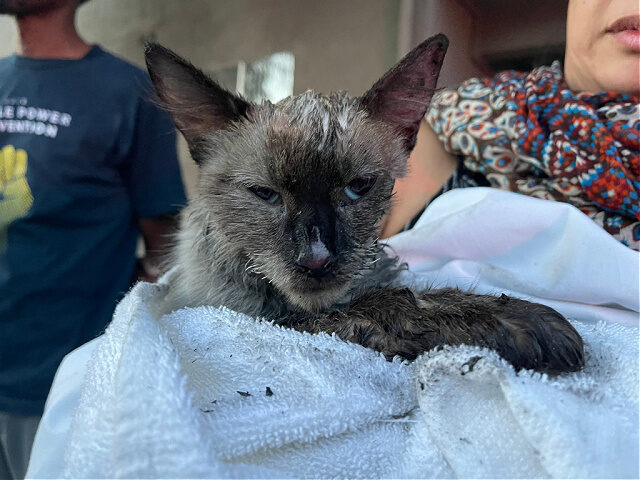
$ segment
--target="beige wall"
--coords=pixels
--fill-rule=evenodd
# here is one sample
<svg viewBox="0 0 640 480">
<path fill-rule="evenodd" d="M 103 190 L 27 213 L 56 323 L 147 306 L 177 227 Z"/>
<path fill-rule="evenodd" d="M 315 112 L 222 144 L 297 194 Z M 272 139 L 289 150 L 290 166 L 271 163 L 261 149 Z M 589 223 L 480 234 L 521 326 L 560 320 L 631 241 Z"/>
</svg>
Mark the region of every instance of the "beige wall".
<svg viewBox="0 0 640 480">
<path fill-rule="evenodd" d="M 13 20 L 9 17 L 5 16 L 0 16 L 0 57 L 3 57 L 15 51 L 17 47 L 17 39 L 15 27 Z"/>
<path fill-rule="evenodd" d="M 154 38 L 192 60 L 195 64 L 210 70 L 233 64 L 239 60 L 254 60 L 278 51 L 286 50 L 293 52 L 296 58 L 295 91 L 302 91 L 310 88 L 325 92 L 343 88 L 355 94 L 360 93 L 395 60 L 396 19 L 398 6 L 397 0 L 302 0 L 93 0 L 81 9 L 79 17 L 79 28 L 91 41 L 99 41 L 116 52 L 138 63 L 142 60 L 142 43 L 145 38 Z"/>
</svg>

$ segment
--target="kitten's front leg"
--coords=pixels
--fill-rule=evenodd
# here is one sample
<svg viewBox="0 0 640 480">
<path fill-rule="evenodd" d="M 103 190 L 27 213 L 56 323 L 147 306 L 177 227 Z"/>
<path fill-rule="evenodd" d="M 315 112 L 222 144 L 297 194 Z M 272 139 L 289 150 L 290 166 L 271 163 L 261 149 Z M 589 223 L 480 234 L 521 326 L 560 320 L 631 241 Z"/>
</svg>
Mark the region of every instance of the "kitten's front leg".
<svg viewBox="0 0 640 480">
<path fill-rule="evenodd" d="M 525 368 L 550 373 L 580 370 L 584 364 L 582 339 L 565 318 L 549 307 L 506 296 L 475 295 L 454 289 L 431 290 L 415 293 L 407 288 L 380 288 L 362 294 L 353 300 L 345 310 L 329 312 L 303 322 L 295 327 L 313 333 L 321 332 L 336 333 L 341 339 L 354 342 L 384 353 L 389 359 L 396 355 L 411 360 L 420 354 L 440 345 L 474 345 L 494 349 L 517 369 Z"/>
</svg>

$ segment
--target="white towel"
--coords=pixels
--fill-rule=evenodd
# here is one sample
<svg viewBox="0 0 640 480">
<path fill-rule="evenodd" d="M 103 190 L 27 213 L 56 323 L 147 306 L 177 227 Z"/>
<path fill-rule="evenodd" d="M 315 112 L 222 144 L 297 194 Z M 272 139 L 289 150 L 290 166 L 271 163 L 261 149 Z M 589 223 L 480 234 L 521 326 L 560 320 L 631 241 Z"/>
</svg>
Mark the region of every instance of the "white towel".
<svg viewBox="0 0 640 480">
<path fill-rule="evenodd" d="M 410 478 L 497 477 L 638 477 L 638 254 L 615 242 L 572 206 L 486 189 L 472 189 L 446 194 L 429 208 L 415 229 L 392 239 L 392 247 L 410 262 L 413 271 L 404 282 L 468 286 L 478 291 L 507 292 L 544 302 L 569 315 L 586 342 L 587 367 L 581 372 L 552 379 L 532 372 L 516 372 L 493 352 L 465 346 L 429 352 L 412 364 L 386 361 L 379 354 L 327 335 L 310 335 L 288 330 L 220 308 L 184 309 L 157 319 L 153 314 L 166 286 L 138 284 L 119 305 L 105 336 L 69 356 L 59 370 L 34 446 L 28 477 L 285 477 L 399 477 Z M 76 373 L 86 360 L 84 380 Z"/>
</svg>

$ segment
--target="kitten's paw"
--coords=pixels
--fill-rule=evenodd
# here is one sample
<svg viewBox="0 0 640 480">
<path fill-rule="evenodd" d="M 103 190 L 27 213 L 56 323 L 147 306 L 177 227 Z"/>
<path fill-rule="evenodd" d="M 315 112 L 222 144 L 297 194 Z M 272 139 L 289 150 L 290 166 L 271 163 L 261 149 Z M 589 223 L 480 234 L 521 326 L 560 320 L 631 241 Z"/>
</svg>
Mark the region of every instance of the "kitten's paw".
<svg viewBox="0 0 640 480">
<path fill-rule="evenodd" d="M 560 314 L 551 308 L 543 305 L 533 303 L 518 299 L 502 296 L 496 300 L 496 309 L 493 316 L 497 322 L 498 336 L 503 337 L 499 330 L 504 329 L 508 334 L 507 338 L 497 339 L 496 350 L 517 369 L 524 368 L 552 374 L 578 371 L 584 367 L 584 351 L 582 338 L 570 323 Z"/>
</svg>

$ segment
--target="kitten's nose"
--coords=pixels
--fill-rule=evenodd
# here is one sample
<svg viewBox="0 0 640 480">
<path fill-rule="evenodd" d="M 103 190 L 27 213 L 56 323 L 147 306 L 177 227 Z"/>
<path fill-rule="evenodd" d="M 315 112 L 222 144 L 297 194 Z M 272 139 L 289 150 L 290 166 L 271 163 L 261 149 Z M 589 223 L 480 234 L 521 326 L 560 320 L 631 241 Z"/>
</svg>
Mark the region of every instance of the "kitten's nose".
<svg viewBox="0 0 640 480">
<path fill-rule="evenodd" d="M 297 264 L 307 273 L 317 276 L 326 273 L 326 268 L 329 264 L 331 259 L 331 254 L 326 246 L 321 240 L 319 235 L 317 235 L 310 245 L 310 248 L 306 249 L 300 253 L 297 259 Z"/>
</svg>

